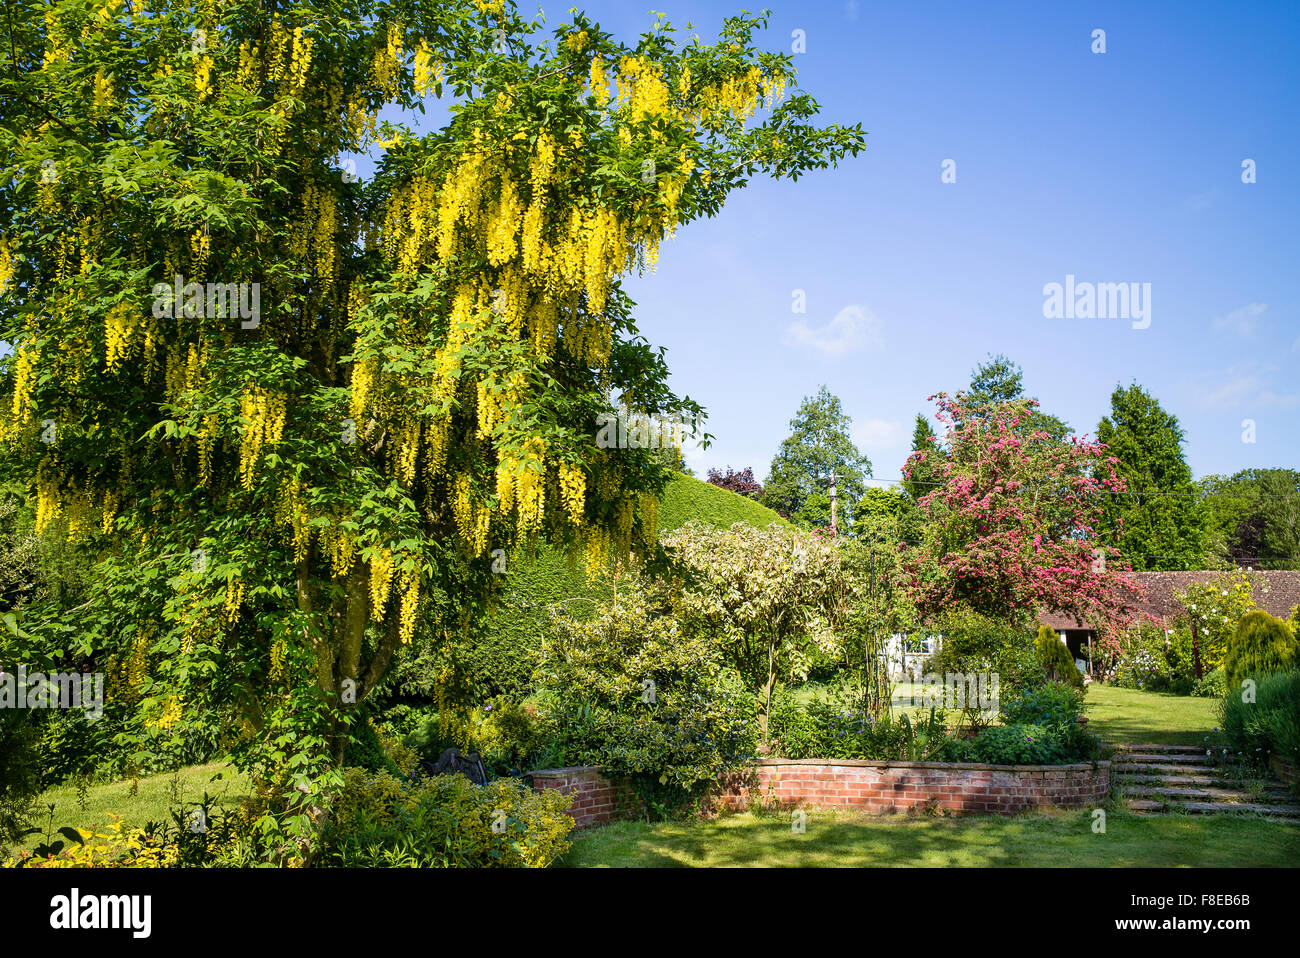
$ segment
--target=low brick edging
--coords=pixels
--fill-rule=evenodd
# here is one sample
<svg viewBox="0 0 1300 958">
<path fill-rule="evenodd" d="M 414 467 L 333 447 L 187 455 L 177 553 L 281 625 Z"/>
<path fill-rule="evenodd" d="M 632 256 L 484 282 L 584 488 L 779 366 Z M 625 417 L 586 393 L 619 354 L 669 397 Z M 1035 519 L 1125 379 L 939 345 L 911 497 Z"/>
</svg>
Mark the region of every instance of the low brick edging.
<svg viewBox="0 0 1300 958">
<path fill-rule="evenodd" d="M 719 805 L 739 810 L 753 803 L 854 809 L 881 815 L 931 807 L 954 812 L 1012 814 L 1023 811 L 1050 808 L 1074 809 L 1099 807 L 1109 798 L 1110 761 L 1051 766 L 1004 766 L 970 763 L 957 763 L 763 759 L 755 763 L 744 784 L 724 783 L 716 796 Z M 598 765 L 533 771 L 529 774 L 535 790 L 556 789 L 574 798 L 570 813 L 579 829 L 604 823 L 638 809 L 639 802 L 631 786 L 606 779 Z"/>
</svg>

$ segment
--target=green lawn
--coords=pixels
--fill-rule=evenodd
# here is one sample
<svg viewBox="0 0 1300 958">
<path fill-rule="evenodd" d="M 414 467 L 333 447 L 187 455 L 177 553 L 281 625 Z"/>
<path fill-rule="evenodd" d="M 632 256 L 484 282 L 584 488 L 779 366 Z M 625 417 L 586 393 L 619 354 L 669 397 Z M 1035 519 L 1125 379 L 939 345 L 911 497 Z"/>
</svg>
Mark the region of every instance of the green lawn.
<svg viewBox="0 0 1300 958">
<path fill-rule="evenodd" d="M 1105 834 L 1093 834 L 1090 812 L 1048 812 L 1011 817 L 945 818 L 871 817 L 842 812 L 807 810 L 806 833 L 794 834 L 788 815 L 744 813 L 704 822 L 646 824 L 619 822 L 580 834 L 562 865 L 569 867 L 956 867 L 979 866 L 1034 867 L 1222 867 L 1295 866 L 1300 863 L 1300 826 L 1249 816 L 1179 816 L 1139 818 L 1120 811 L 1108 812 Z"/>
<path fill-rule="evenodd" d="M 1211 731 L 1218 726 L 1217 699 L 1182 696 L 1094 684 L 1089 687 L 1086 696 L 1086 713 L 1090 720 L 1088 729 L 1109 743 L 1166 744 L 1201 745 L 1209 735 L 1211 744 L 1223 744 L 1223 737 Z"/>
<path fill-rule="evenodd" d="M 232 807 L 246 794 L 247 784 L 244 778 L 231 767 L 221 762 L 183 768 L 179 773 L 167 773 L 141 778 L 134 796 L 130 794 L 132 782 L 122 781 L 90 786 L 83 809 L 75 786 L 65 785 L 49 789 L 38 798 L 33 823 L 41 829 L 41 834 L 29 836 L 22 846 L 29 850 L 45 840 L 50 821 L 50 805 L 54 804 L 53 827 L 56 839 L 59 827 L 103 830 L 111 820 L 108 813 L 121 815 L 128 824 L 142 826 L 151 821 L 172 822 L 170 810 L 176 803 L 173 796 L 178 792 L 182 803 L 198 802 L 205 792 L 217 800 L 219 806 Z M 216 774 L 223 774 L 223 779 L 212 781 Z"/>
</svg>

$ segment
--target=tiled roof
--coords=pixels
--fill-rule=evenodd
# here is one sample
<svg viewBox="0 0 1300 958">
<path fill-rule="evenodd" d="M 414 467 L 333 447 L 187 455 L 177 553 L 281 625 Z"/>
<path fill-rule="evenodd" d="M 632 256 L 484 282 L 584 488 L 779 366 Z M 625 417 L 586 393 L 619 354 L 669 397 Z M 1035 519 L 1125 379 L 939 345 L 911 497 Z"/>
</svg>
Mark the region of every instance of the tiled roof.
<svg viewBox="0 0 1300 958">
<path fill-rule="evenodd" d="M 1146 600 L 1136 603 L 1135 608 L 1157 617 L 1172 617 L 1183 610 L 1174 595 L 1186 590 L 1189 586 L 1213 581 L 1225 573 L 1220 570 L 1196 570 L 1198 571 L 1141 572 L 1131 574 L 1146 596 Z M 1300 602 L 1300 570 L 1268 570 L 1245 573 L 1251 582 L 1254 601 L 1257 606 L 1280 618 L 1286 619 Z M 1072 617 L 1053 612 L 1039 615 L 1039 622 L 1057 630 L 1083 629 L 1094 628 L 1095 624 L 1078 622 Z"/>
</svg>

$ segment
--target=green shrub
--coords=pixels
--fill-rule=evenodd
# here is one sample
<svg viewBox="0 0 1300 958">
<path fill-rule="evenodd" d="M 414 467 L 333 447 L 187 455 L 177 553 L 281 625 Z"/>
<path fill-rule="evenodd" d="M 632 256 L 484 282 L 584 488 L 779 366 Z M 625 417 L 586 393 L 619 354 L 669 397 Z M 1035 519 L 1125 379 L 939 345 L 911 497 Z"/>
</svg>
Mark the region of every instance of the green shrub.
<svg viewBox="0 0 1300 958">
<path fill-rule="evenodd" d="M 1081 689 L 1083 685 L 1082 677 L 1065 643 L 1060 640 L 1056 632 L 1048 626 L 1040 626 L 1035 642 L 1035 649 L 1039 662 L 1050 681 L 1064 683 Z"/>
<path fill-rule="evenodd" d="M 1000 694 L 1043 685 L 1046 675 L 1034 651 L 1033 634 L 1024 628 L 978 614 L 964 606 L 958 606 L 948 611 L 937 625 L 944 638 L 941 649 L 928 663 L 927 670 L 940 673 L 998 673 Z"/>
<path fill-rule="evenodd" d="M 1194 684 L 1191 694 L 1198 697 L 1221 698 L 1227 694 L 1227 683 L 1224 668 L 1221 666 L 1206 674 Z"/>
<path fill-rule="evenodd" d="M 30 811 L 40 788 L 39 766 L 35 732 L 29 711 L 14 709 L 0 709 L 0 853 L 19 840 L 29 824 Z"/>
<path fill-rule="evenodd" d="M 571 799 L 552 789 L 537 794 L 516 779 L 499 779 L 479 787 L 460 775 L 433 776 L 414 783 L 383 772 L 373 773 L 351 767 L 344 771 L 344 785 L 332 808 L 322 835 L 321 864 L 348 867 L 547 867 L 568 850 L 573 821 L 567 812 Z"/>
<path fill-rule="evenodd" d="M 1300 646 L 1290 628 L 1286 623 L 1261 610 L 1255 610 L 1243 616 L 1229 641 L 1224 661 L 1225 677 L 1230 688 L 1237 688 L 1246 677 L 1257 677 L 1287 671 L 1300 665 Z"/>
<path fill-rule="evenodd" d="M 1300 764 L 1300 670 L 1267 675 L 1255 681 L 1253 702 L 1248 701 L 1240 686 L 1231 688 L 1220 704 L 1220 720 L 1222 729 L 1230 744 L 1250 760 L 1261 763 L 1271 754 L 1277 754 Z"/>
<path fill-rule="evenodd" d="M 1020 691 L 1009 696 L 1001 696 L 999 705 L 1003 725 L 1035 725 L 1058 731 L 1068 731 L 1078 726 L 1077 720 L 1084 710 L 1084 693 L 1082 689 L 1059 683 L 1050 683 L 1039 688 Z"/>
<path fill-rule="evenodd" d="M 1001 765 L 1043 765 L 1066 764 L 1093 759 L 1099 754 L 1099 743 L 1095 736 L 1088 735 L 1075 725 L 1056 727 L 1020 723 L 990 727 L 983 730 L 972 740 L 950 739 L 941 754 L 944 760 Z"/>
<path fill-rule="evenodd" d="M 735 672 L 723 666 L 719 646 L 711 637 L 684 633 L 673 614 L 671 597 L 657 585 L 634 577 L 620 582 L 617 599 L 601 606 L 595 616 L 584 620 L 560 615 L 537 676 L 545 689 L 541 703 L 556 731 L 550 747 L 554 760 L 564 765 L 599 764 L 612 777 L 634 785 L 649 812 L 662 817 L 682 813 L 706 796 L 718 779 L 746 768 L 756 752 L 757 700 Z"/>
</svg>

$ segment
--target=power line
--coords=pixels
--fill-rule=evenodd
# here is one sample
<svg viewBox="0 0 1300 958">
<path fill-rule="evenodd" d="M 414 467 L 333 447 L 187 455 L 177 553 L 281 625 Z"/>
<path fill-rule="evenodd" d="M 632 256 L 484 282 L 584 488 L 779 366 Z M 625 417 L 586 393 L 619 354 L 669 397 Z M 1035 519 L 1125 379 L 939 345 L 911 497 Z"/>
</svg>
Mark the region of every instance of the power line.
<svg viewBox="0 0 1300 958">
<path fill-rule="evenodd" d="M 1173 497 L 1203 499 L 1211 498 L 1254 499 L 1295 499 L 1300 498 L 1300 493 L 1286 494 L 1270 494 L 1207 492 L 1183 493 L 1166 491 L 1102 490 L 1094 490 L 1088 494 L 1118 496 L 1123 495 L 1152 497 Z M 904 477 L 885 479 L 886 478 L 864 477 L 863 482 L 898 483 L 905 483 L 915 486 L 942 487 L 945 483 L 940 482 L 913 480 Z M 1020 488 L 1028 488 L 1044 484 L 1039 482 L 1026 482 L 1021 484 Z"/>
</svg>

